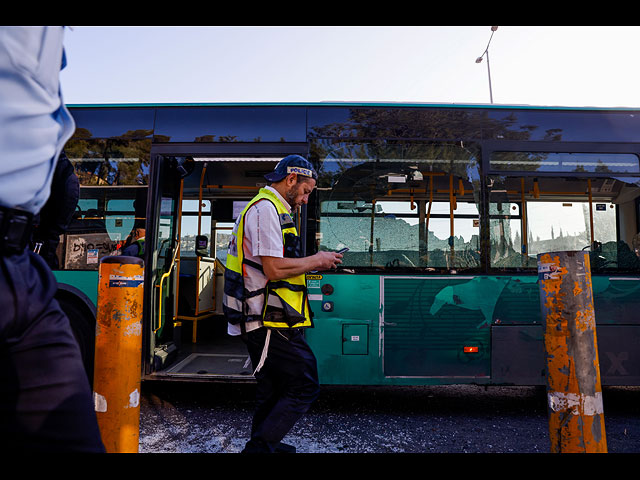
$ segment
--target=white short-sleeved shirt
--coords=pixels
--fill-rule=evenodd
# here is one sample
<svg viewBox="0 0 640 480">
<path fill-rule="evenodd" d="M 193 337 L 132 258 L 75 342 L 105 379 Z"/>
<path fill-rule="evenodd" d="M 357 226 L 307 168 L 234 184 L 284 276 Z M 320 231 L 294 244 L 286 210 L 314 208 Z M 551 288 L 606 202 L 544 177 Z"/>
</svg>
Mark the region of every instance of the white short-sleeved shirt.
<svg viewBox="0 0 640 480">
<path fill-rule="evenodd" d="M 282 231 L 277 210 L 271 201 L 260 201 L 248 209 L 245 215 L 244 228 L 243 249 L 245 258 L 262 265 L 261 256 L 266 256 L 282 258 L 284 253 Z M 251 292 L 265 287 L 268 281 L 264 273 L 247 265 L 246 270 L 247 276 L 244 277 L 245 287 Z M 264 294 L 247 299 L 248 315 L 261 315 L 264 304 Z M 239 326 L 228 323 L 228 335 L 240 335 L 241 331 Z M 274 188 L 267 186 L 266 188 L 275 194 L 290 212 L 290 206 L 286 201 Z M 246 332 L 261 327 L 262 321 L 246 323 Z M 233 230 L 237 231 L 239 218 Z"/>
</svg>

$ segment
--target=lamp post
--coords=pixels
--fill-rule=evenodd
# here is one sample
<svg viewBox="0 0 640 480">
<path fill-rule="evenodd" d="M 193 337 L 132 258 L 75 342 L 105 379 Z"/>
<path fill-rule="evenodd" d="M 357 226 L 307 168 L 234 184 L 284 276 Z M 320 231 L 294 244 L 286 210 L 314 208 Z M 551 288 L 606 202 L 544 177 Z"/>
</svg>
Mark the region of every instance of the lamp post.
<svg viewBox="0 0 640 480">
<path fill-rule="evenodd" d="M 489 57 L 489 46 L 491 42 L 493 35 L 498 28 L 498 26 L 492 26 L 491 29 L 492 33 L 486 48 L 482 55 L 476 59 L 476 63 L 481 63 L 484 56 L 486 55 L 487 59 L 488 76 L 489 84 L 490 97 L 490 101 L 493 105 L 492 87 L 491 82 L 490 68 Z"/>
</svg>

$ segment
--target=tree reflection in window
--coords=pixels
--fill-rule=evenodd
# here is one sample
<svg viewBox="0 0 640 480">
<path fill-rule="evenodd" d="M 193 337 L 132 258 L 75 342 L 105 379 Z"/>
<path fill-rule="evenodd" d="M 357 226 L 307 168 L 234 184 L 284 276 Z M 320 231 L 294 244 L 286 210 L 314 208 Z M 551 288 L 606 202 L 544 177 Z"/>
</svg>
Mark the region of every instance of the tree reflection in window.
<svg viewBox="0 0 640 480">
<path fill-rule="evenodd" d="M 471 269 L 480 267 L 479 240 L 479 178 L 476 157 L 468 150 L 459 145 L 438 143 L 398 143 L 382 141 L 355 143 L 336 143 L 329 141 L 317 141 L 313 150 L 320 156 L 318 189 L 320 202 L 318 244 L 319 249 L 337 250 L 347 245 L 350 249 L 343 258 L 343 266 L 386 268 L 456 269 Z"/>
</svg>

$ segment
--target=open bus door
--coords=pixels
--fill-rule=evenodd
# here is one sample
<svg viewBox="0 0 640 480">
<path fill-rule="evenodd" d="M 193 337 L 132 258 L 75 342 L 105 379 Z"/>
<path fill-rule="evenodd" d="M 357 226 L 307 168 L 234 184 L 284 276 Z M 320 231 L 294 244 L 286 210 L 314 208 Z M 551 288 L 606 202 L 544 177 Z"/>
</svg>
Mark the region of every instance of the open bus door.
<svg viewBox="0 0 640 480">
<path fill-rule="evenodd" d="M 175 321 L 177 310 L 176 296 L 177 282 L 177 269 L 180 247 L 179 236 L 180 210 L 183 180 L 192 167 L 192 160 L 158 155 L 152 159 L 151 176 L 147 213 L 145 268 L 145 284 L 147 291 L 145 297 L 145 340 L 143 344 L 145 359 L 145 373 L 156 371 L 172 361 L 177 351 Z"/>
<path fill-rule="evenodd" d="M 237 216 L 246 204 L 265 183 L 264 174 L 270 172 L 282 156 L 266 154 L 187 156 L 159 154 L 154 157 L 152 180 L 149 197 L 147 242 L 149 246 L 147 255 L 145 320 L 146 356 L 145 378 L 159 380 L 230 380 L 245 381 L 253 379 L 251 365 L 246 348 L 240 337 L 227 335 L 227 322 L 222 311 L 223 282 L 228 241 Z"/>
</svg>

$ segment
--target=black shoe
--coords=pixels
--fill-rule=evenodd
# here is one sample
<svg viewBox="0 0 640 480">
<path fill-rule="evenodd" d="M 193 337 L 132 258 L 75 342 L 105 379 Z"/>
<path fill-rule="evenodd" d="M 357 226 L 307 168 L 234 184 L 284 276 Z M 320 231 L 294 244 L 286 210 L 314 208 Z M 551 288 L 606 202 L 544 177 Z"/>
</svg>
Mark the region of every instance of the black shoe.
<svg viewBox="0 0 640 480">
<path fill-rule="evenodd" d="M 246 443 L 244 448 L 240 453 L 246 453 L 250 454 L 255 453 L 271 453 L 271 451 L 266 443 L 260 439 L 251 439 Z"/>
<path fill-rule="evenodd" d="M 256 438 L 250 440 L 246 443 L 244 448 L 240 453 L 270 453 L 272 452 L 267 443 L 260 439 Z M 273 453 L 296 453 L 296 447 L 280 442 L 273 451 Z"/>
<path fill-rule="evenodd" d="M 280 442 L 276 447 L 274 453 L 296 453 L 296 450 L 297 451 L 295 446 L 290 445 Z"/>
</svg>

